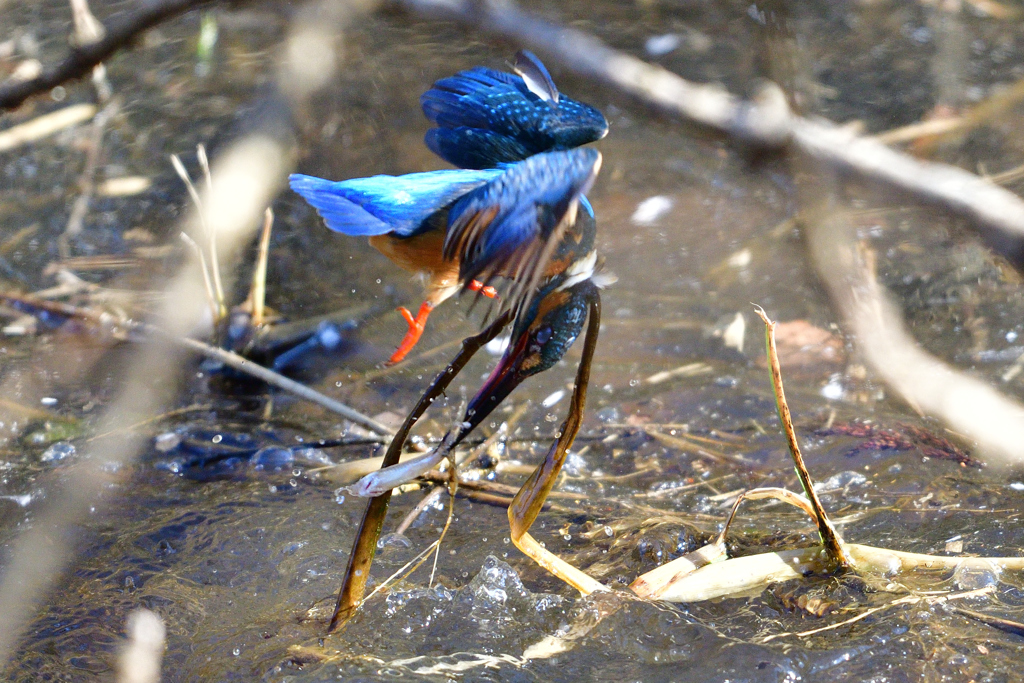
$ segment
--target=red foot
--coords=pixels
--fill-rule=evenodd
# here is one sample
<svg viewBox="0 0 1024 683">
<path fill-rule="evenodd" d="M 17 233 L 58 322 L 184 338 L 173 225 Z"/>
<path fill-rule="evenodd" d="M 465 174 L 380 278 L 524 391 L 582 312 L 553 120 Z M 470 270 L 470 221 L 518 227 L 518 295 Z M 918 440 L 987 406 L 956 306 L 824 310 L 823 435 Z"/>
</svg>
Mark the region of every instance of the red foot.
<svg viewBox="0 0 1024 683">
<path fill-rule="evenodd" d="M 497 292 L 495 288 L 491 286 L 485 286 L 479 281 L 475 280 L 471 280 L 465 287 L 471 291 L 478 291 L 483 295 L 489 298 L 497 298 Z"/>
<path fill-rule="evenodd" d="M 423 302 L 415 319 L 407 308 L 401 306 L 397 309 L 409 325 L 409 329 L 398 348 L 388 361 L 389 366 L 398 363 L 404 359 L 420 339 L 427 319 L 434 306 L 429 302 Z"/>
</svg>

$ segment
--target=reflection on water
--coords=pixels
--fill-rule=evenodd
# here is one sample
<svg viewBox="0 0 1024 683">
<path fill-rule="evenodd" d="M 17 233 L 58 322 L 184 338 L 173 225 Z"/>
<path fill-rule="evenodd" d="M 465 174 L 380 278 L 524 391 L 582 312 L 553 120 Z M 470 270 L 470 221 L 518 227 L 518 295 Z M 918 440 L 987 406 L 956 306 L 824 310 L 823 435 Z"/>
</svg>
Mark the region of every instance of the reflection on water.
<svg viewBox="0 0 1024 683">
<path fill-rule="evenodd" d="M 81 557 L 34 621 L 9 673 L 12 680 L 85 680 L 108 675 L 128 611 L 141 605 L 160 613 L 169 627 L 165 680 L 393 680 L 932 680 L 1008 680 L 1018 668 L 1016 638 L 939 606 L 899 606 L 813 637 L 763 638 L 837 623 L 904 594 L 884 580 L 844 576 L 770 588 L 758 596 L 676 607 L 581 598 L 524 560 L 509 543 L 505 510 L 460 498 L 432 587 L 423 568 L 318 648 L 362 503 L 340 492 L 326 464 L 376 453 L 372 443 L 322 449 L 305 442 L 361 435 L 319 409 L 214 374 L 195 363 L 175 413 L 147 426 L 154 446 L 118 488 L 113 513 L 81 521 Z M 796 485 L 775 420 L 752 300 L 788 324 L 787 388 L 823 498 L 850 540 L 930 553 L 1021 554 L 1021 484 L 1011 477 L 967 466 L 919 435 L 951 436 L 885 395 L 839 336 L 836 317 L 803 256 L 793 179 L 784 161 L 733 147 L 555 69 L 560 88 L 603 109 L 612 131 L 599 145 L 606 163 L 591 197 L 599 220 L 599 247 L 619 282 L 604 294 L 605 315 L 584 430 L 554 498 L 534 529 L 540 541 L 606 583 L 622 588 L 641 572 L 691 550 L 717 531 L 739 488 Z M 115 290 L 153 289 L 184 258 L 171 231 L 188 199 L 166 158 L 206 142 L 214 157 L 271 89 L 274 50 L 292 10 L 272 3 L 232 12 L 213 10 L 219 41 L 206 63 L 196 56 L 202 17 L 195 12 L 147 34 L 136 50 L 109 62 L 110 78 L 124 101 L 104 143 L 99 179 L 144 176 L 152 182 L 140 195 L 95 197 L 71 256 L 123 255 L 134 267 L 79 270 L 81 277 Z M 878 2 L 802 7 L 787 18 L 805 108 L 879 132 L 983 100 L 1024 74 L 1020 23 L 985 15 L 975 2 L 949 17 L 938 6 Z M 287 192 L 277 200 L 268 303 L 291 321 L 369 303 L 337 352 L 317 355 L 300 367 L 300 377 L 370 415 L 399 420 L 455 347 L 480 322 L 464 300 L 438 309 L 411 363 L 390 371 L 379 368 L 405 329 L 393 306 L 419 303 L 420 288 L 362 241 L 327 233 L 301 200 Z M 440 76 L 477 64 L 501 67 L 514 48 L 487 45 L 460 29 L 391 13 L 365 19 L 345 36 L 346 66 L 294 121 L 299 171 L 333 179 L 441 167 L 423 145 L 418 95 Z M 850 185 L 844 189 L 862 240 L 878 254 L 880 278 L 898 295 L 912 332 L 929 351 L 1021 395 L 1020 379 L 1000 379 L 1023 349 L 1020 280 L 956 220 L 873 187 Z M 127 349 L 77 326 L 0 342 L 0 539 L 7 542 L 26 524 L 116 388 Z M 758 49 L 764 30 L 758 8 L 740 3 L 610 2 L 534 6 L 697 81 L 720 81 L 740 93 L 768 71 Z M 38 289 L 54 285 L 51 270 L 84 162 L 85 127 L 0 156 L 0 273 L 5 288 Z M 488 453 L 496 481 L 515 485 L 542 455 L 562 416 L 579 349 L 519 389 L 484 430 L 487 435 L 528 401 L 506 444 Z M 65 47 L 66 5 L 10 2 L 0 8 L 0 73 L 28 57 L 52 63 Z M 1017 108 L 1009 107 L 991 124 L 928 148 L 935 158 L 995 173 L 1022 163 Z M 809 525 L 798 514 L 755 503 L 740 516 L 730 550 L 743 553 L 811 541 Z M 443 497 L 380 549 L 372 584 L 396 571 L 436 538 L 449 506 Z M 481 353 L 421 427 L 424 439 L 441 435 L 497 356 Z M 992 595 L 963 605 L 1020 620 L 1024 584 L 1004 574 Z M 554 659 L 522 660 L 527 646 L 610 612 L 599 625 Z M 961 588 L 979 577 L 899 577 L 910 589 Z M 0 122 L 5 127 L 59 106 L 43 97 Z M 423 498 L 421 492 L 395 497 L 388 532 Z M 56 93 L 65 105 L 92 97 L 85 84 Z M 101 20 L 131 4 L 96 3 Z"/>
</svg>

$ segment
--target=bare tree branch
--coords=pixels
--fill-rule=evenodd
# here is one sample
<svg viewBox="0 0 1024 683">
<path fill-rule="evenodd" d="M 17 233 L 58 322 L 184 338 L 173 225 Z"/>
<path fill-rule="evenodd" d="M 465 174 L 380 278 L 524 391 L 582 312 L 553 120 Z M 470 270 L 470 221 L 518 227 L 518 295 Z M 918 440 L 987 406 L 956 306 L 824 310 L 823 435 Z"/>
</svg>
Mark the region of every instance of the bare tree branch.
<svg viewBox="0 0 1024 683">
<path fill-rule="evenodd" d="M 456 20 L 515 41 L 548 56 L 575 73 L 592 78 L 679 117 L 716 130 L 740 142 L 776 149 L 791 147 L 833 166 L 903 190 L 918 198 L 940 204 L 972 219 L 989 245 L 1017 264 L 1024 263 L 1024 199 L 968 171 L 946 164 L 921 161 L 833 123 L 791 115 L 782 93 L 775 87 L 766 87 L 756 99 L 747 101 L 730 94 L 720 86 L 694 84 L 665 69 L 609 47 L 595 37 L 578 30 L 555 25 L 520 11 L 512 2 L 493 0 L 399 0 L 401 6 L 415 13 Z"/>
<path fill-rule="evenodd" d="M 116 18 L 103 25 L 100 39 L 90 43 L 77 45 L 70 54 L 53 67 L 46 69 L 34 78 L 26 80 L 9 80 L 0 86 L 0 110 L 13 110 L 34 95 L 46 92 L 58 85 L 91 74 L 93 68 L 130 43 L 142 32 L 164 21 L 205 4 L 209 4 L 214 0 L 144 0 L 137 11 L 125 16 Z"/>
</svg>

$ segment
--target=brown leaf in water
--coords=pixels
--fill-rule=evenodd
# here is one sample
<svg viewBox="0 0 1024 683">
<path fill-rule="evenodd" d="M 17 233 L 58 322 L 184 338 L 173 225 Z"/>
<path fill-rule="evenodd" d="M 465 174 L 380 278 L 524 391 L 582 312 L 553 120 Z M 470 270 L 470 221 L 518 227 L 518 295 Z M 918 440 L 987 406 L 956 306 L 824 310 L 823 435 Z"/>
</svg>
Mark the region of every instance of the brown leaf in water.
<svg viewBox="0 0 1024 683">
<path fill-rule="evenodd" d="M 783 368 L 805 367 L 824 364 L 839 365 L 845 362 L 844 342 L 836 335 L 812 324 L 805 320 L 795 320 L 786 322 L 777 322 L 775 330 L 775 334 L 779 357 Z M 759 362 L 763 365 L 767 362 L 762 358 Z"/>
</svg>

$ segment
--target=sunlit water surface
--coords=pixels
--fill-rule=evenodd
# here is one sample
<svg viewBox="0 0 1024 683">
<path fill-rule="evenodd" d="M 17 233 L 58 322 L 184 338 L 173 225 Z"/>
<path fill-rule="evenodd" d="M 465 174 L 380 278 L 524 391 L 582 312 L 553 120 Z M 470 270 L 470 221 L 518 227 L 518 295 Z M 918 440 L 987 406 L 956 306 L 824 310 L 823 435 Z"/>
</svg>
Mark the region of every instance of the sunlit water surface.
<svg viewBox="0 0 1024 683">
<path fill-rule="evenodd" d="M 298 443 L 354 433 L 349 424 L 284 395 L 229 383 L 190 361 L 174 414 L 141 427 L 152 444 L 109 495 L 109 507 L 79 522 L 81 553 L 31 624 L 6 677 L 12 680 L 109 680 L 128 612 L 142 605 L 158 613 L 169 627 L 164 680 L 799 681 L 1003 681 L 1017 678 L 1022 641 L 941 606 L 902 604 L 815 636 L 767 638 L 836 624 L 916 590 L 962 590 L 994 582 L 994 592 L 962 606 L 1020 620 L 1024 587 L 1018 576 L 912 575 L 896 579 L 828 577 L 769 588 L 759 595 L 679 606 L 578 595 L 525 560 L 509 541 L 505 510 L 459 498 L 431 585 L 430 562 L 386 595 L 375 597 L 342 633 L 321 641 L 363 504 L 339 488 L 326 464 L 373 455 L 377 446 L 281 451 Z M 612 128 L 598 145 L 606 161 L 593 194 L 601 254 L 620 281 L 604 293 L 604 317 L 583 430 L 552 503 L 533 530 L 548 548 L 620 590 L 640 573 L 699 546 L 721 527 L 737 490 L 757 486 L 798 487 L 776 421 L 753 301 L 779 320 L 837 336 L 839 322 L 808 264 L 800 232 L 788 221 L 798 204 L 786 161 L 735 148 L 555 68 L 561 89 L 604 110 Z M 236 12 L 211 10 L 219 35 L 209 60 L 196 57 L 202 16 L 196 12 L 162 26 L 107 65 L 122 106 L 106 135 L 98 177 L 146 176 L 153 185 L 141 195 L 94 199 L 72 256 L 123 254 L 139 260 L 134 269 L 81 271 L 83 277 L 113 288 L 156 289 L 184 257 L 174 231 L 188 199 L 167 158 L 178 152 L 195 174 L 195 144 L 217 151 L 241 133 L 273 87 L 274 60 L 293 7 L 264 2 Z M 848 540 L 922 552 L 1013 555 L 1022 553 L 1023 486 L 1016 474 L 972 468 L 908 434 L 950 435 L 893 399 L 835 336 L 831 355 L 796 343 L 787 359 L 787 388 L 812 471 Z M 877 132 L 918 121 L 938 107 L 971 105 L 1024 74 L 1020 23 L 984 17 L 966 5 L 950 32 L 936 6 L 880 1 L 810 5 L 789 19 L 814 112 Z M 291 320 L 363 305 L 339 350 L 306 358 L 296 376 L 368 414 L 398 420 L 480 318 L 465 298 L 437 310 L 412 361 L 389 372 L 379 368 L 405 330 L 394 305 L 418 306 L 421 289 L 362 241 L 330 234 L 296 196 L 284 191 L 276 203 L 268 303 Z M 436 79 L 478 63 L 501 68 L 517 47 L 392 12 L 358 21 L 344 37 L 344 68 L 294 121 L 298 170 L 334 179 L 441 168 L 424 146 L 418 95 Z M 914 334 L 928 350 L 994 383 L 1022 351 L 1020 281 L 956 219 L 875 188 L 852 185 L 839 198 L 856 208 L 860 237 L 878 253 L 880 277 L 899 297 Z M 81 454 L 132 350 L 69 324 L 34 336 L 0 339 L 0 539 L 7 548 L 47 499 L 48 484 Z M 740 93 L 764 75 L 757 7 L 731 2 L 589 2 L 532 7 L 698 81 L 719 81 Z M 0 236 L 34 225 L 31 236 L 0 253 L 4 288 L 39 289 L 54 284 L 45 266 L 59 259 L 57 241 L 77 192 L 87 126 L 0 156 Z M 521 405 L 529 404 L 497 454 L 506 467 L 487 477 L 515 486 L 544 453 L 564 414 L 579 348 L 557 367 L 522 386 L 482 431 L 489 435 Z M 68 12 L 65 2 L 0 2 L 0 41 L 15 41 L 3 73 L 28 56 L 52 63 L 66 47 Z M 1019 107 L 988 126 L 937 148 L 935 158 L 993 172 L 1017 166 L 1024 156 Z M 732 550 L 746 553 L 812 543 L 806 518 L 780 506 L 753 502 L 733 529 Z M 449 511 L 444 496 L 402 534 L 385 536 L 370 581 L 375 586 L 436 539 Z M 444 432 L 497 357 L 488 351 L 471 364 L 417 432 L 429 440 Z M 597 625 L 560 655 L 525 660 L 527 647 L 585 622 Z M 1 120 L 3 128 L 62 105 L 43 97 Z M 423 497 L 422 490 L 394 497 L 387 534 Z M 92 99 L 86 83 L 58 92 L 64 104 Z M 821 618 L 801 607 L 801 597 L 821 599 L 832 608 Z M 742 348 L 724 344 L 740 315 L 745 325 Z M 651 376 L 695 363 L 698 371 L 653 383 Z M 647 435 L 645 427 L 677 439 L 689 434 L 713 440 L 688 444 Z M 94 2 L 101 19 L 134 4 Z M 140 256 L 139 246 L 176 245 L 162 256 Z M 1001 388 L 1020 396 L 1019 380 Z"/>
</svg>

